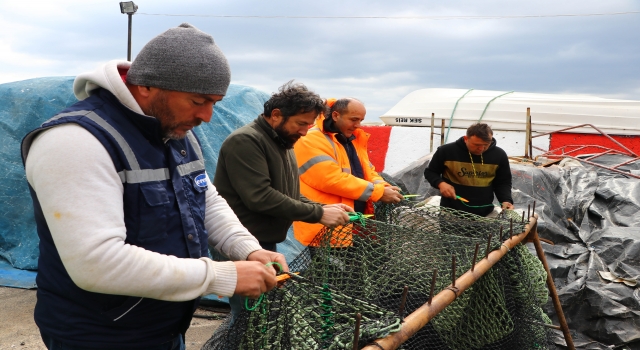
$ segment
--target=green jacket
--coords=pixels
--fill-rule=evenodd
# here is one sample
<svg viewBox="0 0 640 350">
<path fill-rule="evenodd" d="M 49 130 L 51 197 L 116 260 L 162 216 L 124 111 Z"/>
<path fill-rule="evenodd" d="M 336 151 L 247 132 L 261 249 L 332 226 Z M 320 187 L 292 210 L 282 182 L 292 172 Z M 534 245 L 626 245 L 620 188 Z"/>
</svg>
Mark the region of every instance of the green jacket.
<svg viewBox="0 0 640 350">
<path fill-rule="evenodd" d="M 300 194 L 300 187 L 297 162 L 293 149 L 286 149 L 279 141 L 279 137 L 261 114 L 256 120 L 234 131 L 222 144 L 213 183 L 219 193 L 229 204 L 243 225 L 262 243 L 278 243 L 285 240 L 287 232 L 293 221 L 302 221 L 312 223 L 320 222 L 323 212 L 321 205 L 311 201 Z"/>
</svg>

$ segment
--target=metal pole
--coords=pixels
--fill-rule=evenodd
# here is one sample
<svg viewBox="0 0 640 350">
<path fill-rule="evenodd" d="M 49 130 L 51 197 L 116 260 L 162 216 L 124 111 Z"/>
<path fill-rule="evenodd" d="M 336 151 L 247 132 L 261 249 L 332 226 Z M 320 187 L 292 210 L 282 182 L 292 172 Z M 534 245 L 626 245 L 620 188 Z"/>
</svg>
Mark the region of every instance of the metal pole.
<svg viewBox="0 0 640 350">
<path fill-rule="evenodd" d="M 131 61 L 131 45 L 132 25 L 132 13 L 128 13 L 128 42 L 127 59 L 130 63 Z"/>
<path fill-rule="evenodd" d="M 434 134 L 434 123 L 435 113 L 432 113 L 431 118 L 431 123 L 430 142 L 430 153 L 433 152 Z"/>
</svg>

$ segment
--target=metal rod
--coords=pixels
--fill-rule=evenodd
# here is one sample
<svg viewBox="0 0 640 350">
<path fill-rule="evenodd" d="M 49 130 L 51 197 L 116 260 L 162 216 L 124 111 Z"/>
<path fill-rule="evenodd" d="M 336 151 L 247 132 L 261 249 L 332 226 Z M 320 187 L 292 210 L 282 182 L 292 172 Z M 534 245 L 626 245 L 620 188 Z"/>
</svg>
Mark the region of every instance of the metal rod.
<svg viewBox="0 0 640 350">
<path fill-rule="evenodd" d="M 359 348 L 358 344 L 359 342 L 360 331 L 361 315 L 360 313 L 356 313 L 355 318 L 355 320 L 354 337 L 352 350 L 358 350 Z"/>
<path fill-rule="evenodd" d="M 499 240 L 502 241 L 503 241 L 503 227 L 501 224 L 500 229 L 500 233 Z"/>
<path fill-rule="evenodd" d="M 491 250 L 491 244 L 492 234 L 489 234 L 488 238 L 487 247 L 485 254 L 485 258 L 487 258 L 488 257 Z"/>
<path fill-rule="evenodd" d="M 476 243 L 474 255 L 471 268 L 471 271 L 473 271 L 475 267 L 476 262 L 479 249 L 479 243 Z"/>
<path fill-rule="evenodd" d="M 531 204 L 528 204 L 527 219 L 527 220 L 529 219 L 531 215 L 530 216 L 531 212 Z"/>
<path fill-rule="evenodd" d="M 510 240 L 513 235 L 513 218 L 510 218 L 510 224 L 509 239 L 510 237 Z"/>
<path fill-rule="evenodd" d="M 132 26 L 132 13 L 128 13 L 128 42 L 127 59 L 130 63 L 131 61 L 131 46 Z"/>
<path fill-rule="evenodd" d="M 458 291 L 457 295 L 447 290 L 442 291 L 432 298 L 429 303 L 423 305 L 405 318 L 399 331 L 390 334 L 385 338 L 374 340 L 378 345 L 369 345 L 363 348 L 363 350 L 397 349 L 401 344 L 407 340 L 428 323 L 434 317 L 449 305 L 461 294 L 465 291 L 479 279 L 506 254 L 529 234 L 531 228 L 535 223 L 536 218 L 532 217 L 526 227 L 525 231 L 515 236 L 513 240 L 506 240 L 499 249 L 491 252 L 487 258 L 478 262 L 474 271 L 468 271 L 457 279 L 456 286 Z"/>
<path fill-rule="evenodd" d="M 524 223 L 524 218 L 525 214 L 523 210 L 522 215 L 521 223 Z"/>
<path fill-rule="evenodd" d="M 434 134 L 434 129 L 435 113 L 432 113 L 431 116 L 431 123 L 430 142 L 430 153 L 433 152 Z"/>
<path fill-rule="evenodd" d="M 408 287 L 406 284 L 403 289 L 402 298 L 401 296 L 401 301 L 399 309 L 399 314 L 400 318 L 403 318 L 408 292 Z"/>
<path fill-rule="evenodd" d="M 546 282 L 553 302 L 554 308 L 560 324 L 567 346 L 569 350 L 575 350 L 575 346 L 574 346 L 567 322 L 564 315 L 558 294 L 543 250 L 540 239 L 537 232 L 537 220 L 533 225 L 533 227 L 529 235 L 534 244 L 536 252 L 540 261 L 541 261 L 547 274 Z"/>
<path fill-rule="evenodd" d="M 611 167 L 611 169 L 615 169 L 621 166 L 634 162 L 638 160 L 640 160 L 640 157 L 636 157 L 632 159 L 616 165 Z"/>
<path fill-rule="evenodd" d="M 438 272 L 437 268 L 435 269 L 434 270 L 430 288 L 430 291 L 428 304 L 431 304 L 435 289 L 435 287 L 437 276 L 437 272 Z"/>
<path fill-rule="evenodd" d="M 535 215 L 536 202 L 534 199 L 532 210 L 532 216 L 536 216 Z"/>
<path fill-rule="evenodd" d="M 591 124 L 583 124 L 576 126 L 567 128 L 554 131 L 535 135 L 535 136 L 532 137 L 539 137 L 569 130 L 588 126 L 591 127 L 599 132 L 604 136 L 608 138 L 608 139 L 616 144 L 633 156 L 638 157 L 639 155 L 635 153 L 610 136 L 609 135 L 598 128 Z"/>
<path fill-rule="evenodd" d="M 612 149 L 609 149 L 605 151 L 594 155 L 590 157 L 584 159 L 587 161 L 590 161 L 601 156 L 614 152 L 618 152 Z"/>
<path fill-rule="evenodd" d="M 636 178 L 640 178 L 640 175 L 636 175 L 629 172 L 622 171 L 617 169 L 613 167 L 608 167 L 594 162 L 588 161 L 575 157 L 571 156 L 566 156 L 565 154 L 564 158 L 569 158 L 574 159 L 587 164 L 606 169 L 623 175 Z"/>
<path fill-rule="evenodd" d="M 452 255 L 452 282 L 451 286 L 454 287 L 455 287 L 456 277 L 456 259 L 455 255 Z"/>
</svg>

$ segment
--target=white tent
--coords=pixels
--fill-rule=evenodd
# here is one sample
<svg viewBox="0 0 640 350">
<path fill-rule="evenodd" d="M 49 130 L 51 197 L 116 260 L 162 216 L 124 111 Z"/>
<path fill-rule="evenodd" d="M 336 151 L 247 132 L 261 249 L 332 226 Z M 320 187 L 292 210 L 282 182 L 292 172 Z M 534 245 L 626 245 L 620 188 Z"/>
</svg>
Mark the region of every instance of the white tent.
<svg viewBox="0 0 640 350">
<path fill-rule="evenodd" d="M 444 118 L 446 127 L 466 129 L 472 123 L 481 121 L 491 125 L 494 130 L 525 131 L 526 125 L 526 108 L 530 107 L 532 123 L 532 132 L 537 133 L 544 133 L 585 124 L 591 124 L 609 134 L 616 135 L 640 135 L 640 101 L 608 99 L 585 95 L 565 94 L 550 94 L 464 89 L 432 88 L 417 90 L 409 94 L 379 118 L 387 125 L 420 126 L 431 126 L 431 114 L 435 113 L 436 127 L 440 126 L 440 120 Z M 598 133 L 593 128 L 587 127 L 568 131 L 575 132 Z"/>
</svg>

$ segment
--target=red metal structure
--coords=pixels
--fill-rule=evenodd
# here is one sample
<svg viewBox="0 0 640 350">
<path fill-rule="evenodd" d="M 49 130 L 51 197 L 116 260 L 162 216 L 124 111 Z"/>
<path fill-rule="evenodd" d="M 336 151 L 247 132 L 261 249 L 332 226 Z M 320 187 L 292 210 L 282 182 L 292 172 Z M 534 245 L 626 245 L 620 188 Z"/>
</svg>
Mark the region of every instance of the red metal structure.
<svg viewBox="0 0 640 350">
<path fill-rule="evenodd" d="M 603 131 L 591 124 L 584 124 L 551 132 L 539 134 L 530 137 L 532 138 L 544 136 L 584 127 L 590 127 L 597 131 L 602 135 L 621 148 L 623 150 L 618 150 L 598 145 L 567 145 L 548 151 L 535 146 L 532 147 L 544 153 L 537 157 L 545 157 L 551 159 L 556 159 L 571 158 L 590 165 L 595 166 L 628 176 L 640 179 L 640 175 L 636 175 L 619 169 L 621 166 L 635 162 L 640 160 L 640 156 L 619 142 Z M 625 156 L 632 158 L 621 163 L 611 166 L 604 165 L 593 162 L 593 160 L 604 155 L 612 155 L 614 154 Z M 587 158 L 580 158 L 579 155 L 584 155 L 588 149 L 591 155 Z M 603 150 L 593 155 L 593 149 Z M 532 141 L 528 144 L 532 146 Z"/>
</svg>

